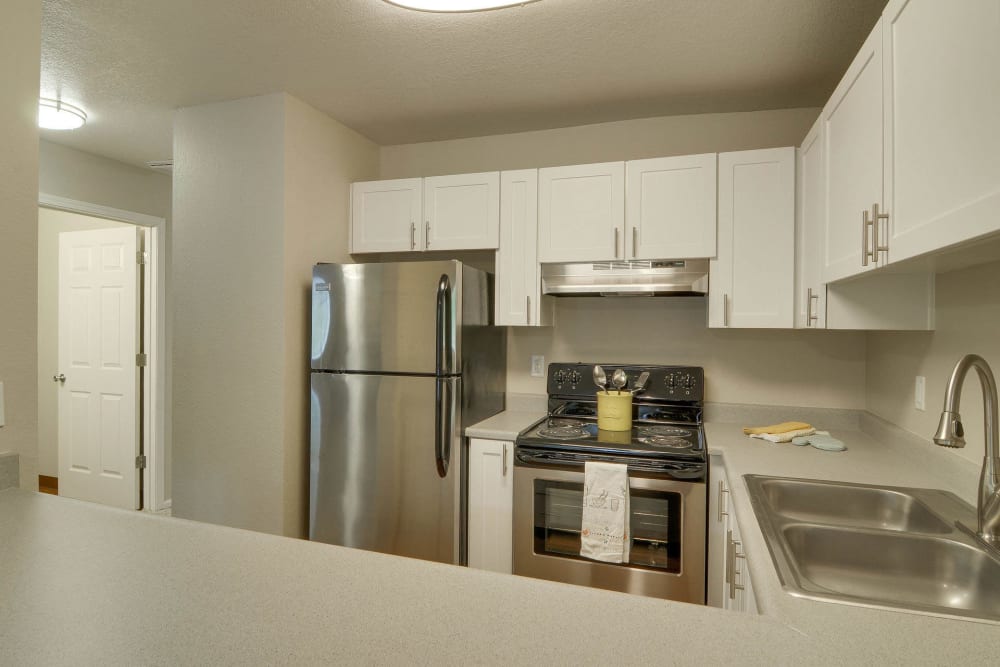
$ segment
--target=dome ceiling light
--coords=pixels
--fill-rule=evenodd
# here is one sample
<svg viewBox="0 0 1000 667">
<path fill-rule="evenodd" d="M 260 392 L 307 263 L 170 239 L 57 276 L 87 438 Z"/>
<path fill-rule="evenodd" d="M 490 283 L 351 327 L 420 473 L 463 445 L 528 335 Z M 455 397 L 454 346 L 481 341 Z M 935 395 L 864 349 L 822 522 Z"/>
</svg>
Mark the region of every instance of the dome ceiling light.
<svg viewBox="0 0 1000 667">
<path fill-rule="evenodd" d="M 385 0 L 387 3 L 414 10 L 429 12 L 472 12 L 498 9 L 537 2 L 539 0 Z"/>
<path fill-rule="evenodd" d="M 87 114 L 83 109 L 56 99 L 40 98 L 38 117 L 39 128 L 57 130 L 70 130 L 82 127 L 87 122 Z"/>
</svg>

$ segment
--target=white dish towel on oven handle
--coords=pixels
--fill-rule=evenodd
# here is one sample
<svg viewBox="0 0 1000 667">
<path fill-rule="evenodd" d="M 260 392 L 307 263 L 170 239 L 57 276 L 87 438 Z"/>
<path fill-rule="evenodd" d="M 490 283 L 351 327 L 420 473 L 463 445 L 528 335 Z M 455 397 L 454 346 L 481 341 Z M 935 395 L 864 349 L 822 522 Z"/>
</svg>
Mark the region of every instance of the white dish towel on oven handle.
<svg viewBox="0 0 1000 667">
<path fill-rule="evenodd" d="M 587 558 L 612 563 L 628 563 L 631 541 L 628 473 L 626 465 L 621 464 L 587 461 L 585 467 L 580 556 Z"/>
</svg>

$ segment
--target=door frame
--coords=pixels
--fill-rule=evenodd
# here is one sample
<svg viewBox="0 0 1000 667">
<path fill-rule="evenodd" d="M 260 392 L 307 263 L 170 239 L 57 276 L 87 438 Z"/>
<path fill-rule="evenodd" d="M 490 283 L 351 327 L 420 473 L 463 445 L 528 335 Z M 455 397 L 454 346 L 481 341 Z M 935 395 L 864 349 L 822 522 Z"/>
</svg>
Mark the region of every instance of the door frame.
<svg viewBox="0 0 1000 667">
<path fill-rule="evenodd" d="M 147 459 L 147 466 L 142 472 L 143 490 L 142 499 L 144 511 L 162 512 L 170 509 L 172 502 L 165 484 L 166 439 L 165 435 L 166 415 L 166 263 L 164 259 L 166 224 L 165 218 L 94 204 L 40 192 L 38 198 L 40 207 L 64 211 L 131 224 L 144 229 L 144 242 L 147 259 L 143 291 L 143 314 L 146 324 L 143 328 L 143 347 L 147 355 L 146 371 L 143 375 L 143 396 L 142 408 L 144 453 Z"/>
</svg>

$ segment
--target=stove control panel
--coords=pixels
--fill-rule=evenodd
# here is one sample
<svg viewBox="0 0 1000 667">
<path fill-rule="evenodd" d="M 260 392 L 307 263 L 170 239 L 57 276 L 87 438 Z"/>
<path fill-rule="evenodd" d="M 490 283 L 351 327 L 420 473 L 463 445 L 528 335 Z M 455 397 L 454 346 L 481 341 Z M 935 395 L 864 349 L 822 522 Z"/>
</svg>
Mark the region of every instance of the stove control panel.
<svg viewBox="0 0 1000 667">
<path fill-rule="evenodd" d="M 609 381 L 615 370 L 620 368 L 625 372 L 627 379 L 625 389 L 634 389 L 641 374 L 647 371 L 650 375 L 640 396 L 646 399 L 691 402 L 702 402 L 704 398 L 704 372 L 701 367 L 601 364 Z M 547 380 L 547 391 L 549 395 L 572 396 L 593 396 L 598 390 L 593 380 L 593 372 L 595 364 L 575 363 L 571 364 L 555 363 L 549 365 Z"/>
</svg>

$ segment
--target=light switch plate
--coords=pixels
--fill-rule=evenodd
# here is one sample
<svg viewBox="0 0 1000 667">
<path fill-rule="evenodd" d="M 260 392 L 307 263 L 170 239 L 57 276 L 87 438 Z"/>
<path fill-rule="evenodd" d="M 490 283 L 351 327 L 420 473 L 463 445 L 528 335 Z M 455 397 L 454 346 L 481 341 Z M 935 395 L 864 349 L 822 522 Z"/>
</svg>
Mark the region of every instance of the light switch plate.
<svg viewBox="0 0 1000 667">
<path fill-rule="evenodd" d="M 545 370 L 544 355 L 531 355 L 531 366 L 530 375 L 533 377 L 545 377 Z"/>
<path fill-rule="evenodd" d="M 915 382 L 914 399 L 914 405 L 916 410 L 925 411 L 925 398 L 926 384 L 924 376 L 916 376 Z"/>
</svg>

